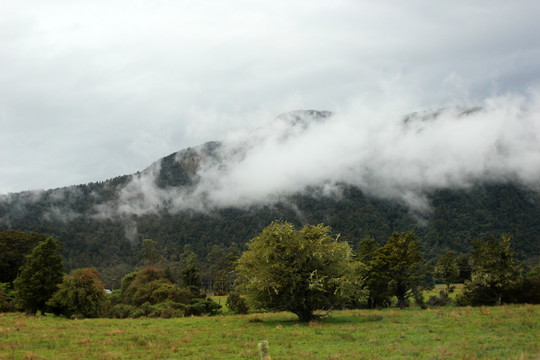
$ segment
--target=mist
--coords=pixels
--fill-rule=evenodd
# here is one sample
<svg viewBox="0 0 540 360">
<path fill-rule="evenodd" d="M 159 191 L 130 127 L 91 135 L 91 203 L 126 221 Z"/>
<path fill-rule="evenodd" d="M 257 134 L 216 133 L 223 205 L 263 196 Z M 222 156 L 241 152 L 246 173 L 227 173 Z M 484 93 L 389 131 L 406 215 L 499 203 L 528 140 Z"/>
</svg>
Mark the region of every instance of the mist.
<svg viewBox="0 0 540 360">
<path fill-rule="evenodd" d="M 172 213 L 188 210 L 205 211 L 227 207 L 247 207 L 272 204 L 294 194 L 302 193 L 315 196 L 340 196 L 339 184 L 354 185 L 370 196 L 398 200 L 417 212 L 429 211 L 430 206 L 426 195 L 431 191 L 443 188 L 466 188 L 480 182 L 501 182 L 512 181 L 535 190 L 540 190 L 540 92 L 533 89 L 525 95 L 508 95 L 487 98 L 473 105 L 463 106 L 446 106 L 434 109 L 409 111 L 418 107 L 405 101 L 390 101 L 385 104 L 356 101 L 341 109 L 322 113 L 295 112 L 268 119 L 265 125 L 227 136 L 212 157 L 195 147 L 198 154 L 193 186 L 160 188 L 155 183 L 160 171 L 159 161 L 135 177 L 121 190 L 116 202 L 100 205 L 98 211 L 103 217 L 111 214 L 134 215 L 157 213 L 165 209 Z M 177 161 L 185 161 L 179 151 Z"/>
</svg>

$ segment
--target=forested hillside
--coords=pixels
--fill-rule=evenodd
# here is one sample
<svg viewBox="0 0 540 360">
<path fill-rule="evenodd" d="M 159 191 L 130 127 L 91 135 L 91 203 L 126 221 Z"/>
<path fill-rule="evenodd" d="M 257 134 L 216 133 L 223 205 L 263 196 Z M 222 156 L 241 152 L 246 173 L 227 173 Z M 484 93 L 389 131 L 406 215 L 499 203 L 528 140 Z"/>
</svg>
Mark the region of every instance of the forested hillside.
<svg viewBox="0 0 540 360">
<path fill-rule="evenodd" d="M 395 232 L 414 231 L 423 244 L 426 259 L 435 259 L 447 250 L 465 253 L 474 238 L 498 237 L 504 233 L 514 234 L 513 246 L 518 260 L 537 264 L 540 254 L 540 194 L 515 180 L 476 181 L 462 187 L 430 188 L 421 191 L 422 206 L 413 206 L 399 198 L 368 194 L 365 190 L 345 182 L 337 182 L 328 189 L 328 184 L 312 185 L 301 191 L 283 194 L 257 202 L 248 202 L 239 197 L 237 204 L 211 192 L 211 185 L 230 167 L 231 161 L 242 161 L 249 151 L 249 146 L 232 146 L 217 142 L 209 142 L 199 147 L 186 149 L 163 158 L 140 173 L 122 176 L 102 182 L 43 191 L 30 191 L 0 196 L 0 231 L 8 229 L 49 234 L 64 244 L 63 253 L 68 269 L 96 266 L 108 283 L 117 283 L 121 277 L 141 262 L 140 249 L 143 238 L 155 240 L 161 255 L 172 261 L 180 261 L 187 251 L 193 251 L 202 262 L 209 263 L 218 250 L 224 253 L 241 249 L 247 241 L 277 218 L 298 225 L 325 223 L 354 247 L 365 237 L 372 237 L 381 245 Z M 285 120 L 294 125 L 280 134 L 279 139 L 286 139 L 310 126 L 299 113 L 289 113 Z M 324 121 L 332 114 L 326 112 L 307 112 L 311 122 Z M 226 194 L 233 199 L 236 194 Z M 410 125 L 410 116 L 405 123 Z"/>
</svg>

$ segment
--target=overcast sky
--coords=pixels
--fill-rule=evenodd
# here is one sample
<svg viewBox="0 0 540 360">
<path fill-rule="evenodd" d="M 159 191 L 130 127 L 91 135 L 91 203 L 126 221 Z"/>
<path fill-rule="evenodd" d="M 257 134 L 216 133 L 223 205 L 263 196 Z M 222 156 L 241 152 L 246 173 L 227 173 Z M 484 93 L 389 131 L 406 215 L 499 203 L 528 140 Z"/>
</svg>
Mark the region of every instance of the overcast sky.
<svg viewBox="0 0 540 360">
<path fill-rule="evenodd" d="M 0 0 L 0 193 L 51 188 L 103 180 L 143 169 L 159 158 L 184 148 L 212 140 L 219 140 L 241 131 L 262 126 L 281 113 L 297 109 L 317 109 L 345 113 L 350 121 L 390 108 L 396 114 L 452 105 L 483 105 L 488 98 L 536 93 L 540 87 L 540 5 L 539 1 L 378 1 L 184 1 L 52 1 Z M 538 116 L 528 112 L 528 122 L 538 125 Z"/>
</svg>

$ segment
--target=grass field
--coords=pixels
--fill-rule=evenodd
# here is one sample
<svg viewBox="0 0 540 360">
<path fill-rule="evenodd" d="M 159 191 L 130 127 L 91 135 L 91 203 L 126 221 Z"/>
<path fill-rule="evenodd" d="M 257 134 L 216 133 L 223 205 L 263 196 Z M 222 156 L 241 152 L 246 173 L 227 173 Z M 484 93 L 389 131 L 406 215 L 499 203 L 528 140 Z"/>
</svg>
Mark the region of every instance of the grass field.
<svg viewBox="0 0 540 360">
<path fill-rule="evenodd" d="M 540 359 L 540 305 L 517 305 L 499 307 L 461 308 L 451 307 L 425 310 L 409 309 L 401 311 L 396 309 L 374 310 L 335 311 L 328 319 L 307 324 L 298 324 L 291 313 L 275 313 L 170 319 L 99 319 L 69 320 L 59 317 L 46 316 L 28 317 L 19 313 L 0 314 L 0 359 L 258 359 L 257 344 L 260 339 L 269 340 L 271 359 Z"/>
</svg>

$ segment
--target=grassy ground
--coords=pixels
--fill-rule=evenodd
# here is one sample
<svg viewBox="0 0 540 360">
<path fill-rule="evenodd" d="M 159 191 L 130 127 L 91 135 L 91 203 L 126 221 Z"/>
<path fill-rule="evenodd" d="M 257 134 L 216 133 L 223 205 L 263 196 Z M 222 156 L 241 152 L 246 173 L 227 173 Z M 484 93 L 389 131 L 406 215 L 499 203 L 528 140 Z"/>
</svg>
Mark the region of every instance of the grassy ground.
<svg viewBox="0 0 540 360">
<path fill-rule="evenodd" d="M 275 359 L 540 359 L 540 305 L 462 308 L 451 307 L 425 310 L 409 309 L 401 311 L 396 309 L 374 310 L 336 311 L 328 319 L 308 324 L 298 324 L 292 314 L 276 313 L 171 319 L 99 319 L 69 320 L 47 316 L 28 317 L 21 314 L 0 314 L 0 359 L 219 359 L 258 359 L 257 344 L 260 339 L 269 340 L 271 357 Z"/>
</svg>

